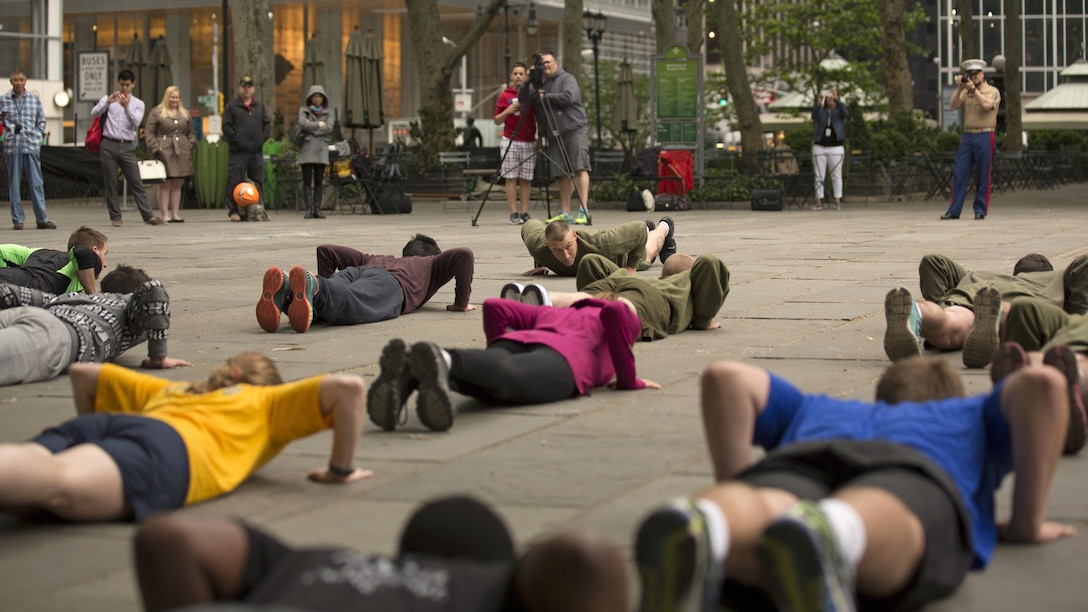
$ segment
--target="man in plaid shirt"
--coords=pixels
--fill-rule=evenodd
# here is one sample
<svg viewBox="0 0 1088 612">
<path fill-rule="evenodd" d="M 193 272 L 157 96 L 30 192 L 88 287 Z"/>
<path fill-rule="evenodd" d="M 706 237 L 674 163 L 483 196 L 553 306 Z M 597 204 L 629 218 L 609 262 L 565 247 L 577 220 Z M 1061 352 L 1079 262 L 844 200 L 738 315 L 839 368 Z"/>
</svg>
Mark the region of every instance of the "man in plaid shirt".
<svg viewBox="0 0 1088 612">
<path fill-rule="evenodd" d="M 0 96 L 0 120 L 3 124 L 5 161 L 8 171 L 10 204 L 14 231 L 24 228 L 24 213 L 22 208 L 20 190 L 22 173 L 26 170 L 37 229 L 56 229 L 56 225 L 49 220 L 46 211 L 40 159 L 41 144 L 46 127 L 46 122 L 40 98 L 34 93 L 26 90 L 27 77 L 24 69 L 16 68 L 10 74 L 11 91 Z"/>
</svg>

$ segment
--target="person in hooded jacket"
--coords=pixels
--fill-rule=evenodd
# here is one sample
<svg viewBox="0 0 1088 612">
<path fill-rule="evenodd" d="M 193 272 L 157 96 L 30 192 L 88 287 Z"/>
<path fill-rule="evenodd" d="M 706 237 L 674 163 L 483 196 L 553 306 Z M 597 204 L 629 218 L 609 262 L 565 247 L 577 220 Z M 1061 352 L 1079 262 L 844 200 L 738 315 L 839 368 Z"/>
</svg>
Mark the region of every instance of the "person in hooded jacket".
<svg viewBox="0 0 1088 612">
<path fill-rule="evenodd" d="M 299 148 L 298 161 L 301 167 L 303 198 L 307 208 L 304 218 L 325 218 L 321 211 L 322 193 L 322 184 L 329 161 L 329 154 L 326 138 L 334 131 L 328 110 L 328 99 L 325 89 L 320 85 L 315 84 L 308 90 L 304 106 L 298 111 L 298 122 L 304 136 L 304 141 Z"/>
</svg>

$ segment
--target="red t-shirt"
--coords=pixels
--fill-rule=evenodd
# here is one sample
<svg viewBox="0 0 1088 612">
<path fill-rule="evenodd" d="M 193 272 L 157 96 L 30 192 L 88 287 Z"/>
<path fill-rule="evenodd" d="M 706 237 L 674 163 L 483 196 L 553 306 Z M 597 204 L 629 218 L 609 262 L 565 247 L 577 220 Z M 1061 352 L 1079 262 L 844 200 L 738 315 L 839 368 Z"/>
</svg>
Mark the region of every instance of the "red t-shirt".
<svg viewBox="0 0 1088 612">
<path fill-rule="evenodd" d="M 522 111 L 506 116 L 504 126 L 504 136 L 517 141 L 526 142 L 531 142 L 535 140 L 536 130 L 535 109 L 530 107 L 528 111 Z M 518 96 L 518 89 L 509 86 L 503 93 L 499 95 L 494 115 L 498 115 L 507 109 Z M 526 116 L 515 137 L 514 132 L 522 115 Z"/>
</svg>

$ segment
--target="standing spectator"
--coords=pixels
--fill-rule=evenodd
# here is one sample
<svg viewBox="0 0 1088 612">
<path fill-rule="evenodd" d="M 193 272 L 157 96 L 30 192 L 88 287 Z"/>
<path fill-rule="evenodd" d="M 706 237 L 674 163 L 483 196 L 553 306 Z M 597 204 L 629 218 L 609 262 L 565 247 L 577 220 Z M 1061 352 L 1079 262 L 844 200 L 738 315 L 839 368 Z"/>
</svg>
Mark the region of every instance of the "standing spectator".
<svg viewBox="0 0 1088 612">
<path fill-rule="evenodd" d="M 27 180 L 38 229 L 56 229 L 56 225 L 48 220 L 46 210 L 40 160 L 40 149 L 46 123 L 40 98 L 34 93 L 26 90 L 27 77 L 24 69 L 16 68 L 10 74 L 11 91 L 0 96 L 0 118 L 3 122 L 5 163 L 8 171 L 10 203 L 14 230 L 22 230 L 24 225 L 24 213 L 22 208 L 20 191 L 23 168 L 27 169 Z"/>
<path fill-rule="evenodd" d="M 483 139 L 479 129 L 474 126 L 475 120 L 472 116 L 465 118 L 466 126 L 463 131 L 462 136 L 462 150 L 469 151 L 483 146 Z"/>
<path fill-rule="evenodd" d="M 165 89 L 161 103 L 151 110 L 145 129 L 145 137 L 148 150 L 157 159 L 163 162 L 166 168 L 167 180 L 158 187 L 158 202 L 162 217 L 172 223 L 184 222 L 180 215 L 180 204 L 182 188 L 186 178 L 195 174 L 192 154 L 196 141 L 195 133 L 190 114 L 181 102 L 179 87 L 170 86 Z"/>
<path fill-rule="evenodd" d="M 823 208 L 826 172 L 830 169 L 835 210 L 840 209 L 843 190 L 842 167 L 845 157 L 844 141 L 846 137 L 845 124 L 848 109 L 841 103 L 837 89 L 821 93 L 812 113 L 812 118 L 815 124 L 812 150 L 815 179 L 815 202 L 811 209 L 818 210 Z"/>
<path fill-rule="evenodd" d="M 976 192 L 973 204 L 976 220 L 984 220 L 988 212 L 992 161 L 995 145 L 995 129 L 1001 97 L 998 89 L 986 83 L 983 71 L 987 64 L 981 58 L 964 61 L 962 67 L 965 73 L 957 82 L 957 91 L 953 94 L 949 106 L 951 110 L 963 109 L 963 135 L 956 155 L 950 204 L 945 214 L 941 216 L 942 220 L 959 219 L 973 168 L 976 181 Z"/>
<path fill-rule="evenodd" d="M 231 221 L 241 221 L 240 210 L 233 196 L 234 188 L 247 177 L 255 185 L 263 200 L 265 172 L 263 154 L 263 143 L 269 138 L 271 131 L 271 122 L 264 105 L 254 98 L 255 84 L 251 76 L 245 75 L 239 82 L 239 97 L 227 104 L 224 110 L 222 124 L 223 134 L 229 145 L 229 156 L 226 200 Z M 262 220 L 267 220 L 266 213 Z"/>
<path fill-rule="evenodd" d="M 495 124 L 504 126 L 500 147 L 502 158 L 500 173 L 505 182 L 505 190 L 510 212 L 509 220 L 511 224 L 522 224 L 530 219 L 528 212 L 531 184 L 534 174 L 534 163 L 536 128 L 535 109 L 530 103 L 522 113 L 518 92 L 527 75 L 527 65 L 521 62 L 515 62 L 510 73 L 511 84 L 498 98 L 494 118 Z M 520 189 L 521 215 L 517 213 L 517 197 Z"/>
<path fill-rule="evenodd" d="M 322 184 L 329 161 L 329 154 L 326 138 L 332 131 L 327 110 L 327 95 L 323 87 L 315 84 L 308 91 L 304 106 L 298 111 L 298 122 L 304 137 L 304 143 L 300 146 L 297 160 L 301 167 L 303 198 L 307 208 L 304 218 L 325 218 L 321 211 L 322 195 Z"/>
<path fill-rule="evenodd" d="M 146 191 L 139 173 L 135 143 L 139 127 L 143 119 L 145 108 L 144 102 L 131 93 L 135 83 L 135 76 L 132 70 L 126 69 L 120 71 L 117 82 L 118 90 L 102 97 L 91 110 L 92 118 L 104 114 L 102 122 L 102 141 L 99 153 L 104 176 L 106 202 L 113 228 L 122 226 L 122 214 L 117 199 L 118 183 L 117 174 L 120 169 L 131 192 L 144 222 L 150 225 L 159 225 L 163 223 L 162 219 L 153 215 L 147 201 Z"/>
<path fill-rule="evenodd" d="M 559 67 L 554 53 L 546 52 L 539 55 L 539 63 L 543 70 L 543 84 L 528 82 L 522 85 L 519 94 L 522 104 L 526 104 L 530 98 L 549 108 L 540 116 L 540 122 L 548 137 L 547 153 L 552 162 L 552 176 L 558 176 L 561 212 L 550 220 L 561 219 L 569 223 L 587 224 L 588 220 L 584 205 L 588 196 L 590 181 L 590 162 L 587 117 L 580 96 L 580 88 L 574 76 Z M 571 215 L 571 199 L 576 187 L 581 204 L 577 217 Z M 555 125 L 548 125 L 548 117 L 555 118 Z"/>
</svg>

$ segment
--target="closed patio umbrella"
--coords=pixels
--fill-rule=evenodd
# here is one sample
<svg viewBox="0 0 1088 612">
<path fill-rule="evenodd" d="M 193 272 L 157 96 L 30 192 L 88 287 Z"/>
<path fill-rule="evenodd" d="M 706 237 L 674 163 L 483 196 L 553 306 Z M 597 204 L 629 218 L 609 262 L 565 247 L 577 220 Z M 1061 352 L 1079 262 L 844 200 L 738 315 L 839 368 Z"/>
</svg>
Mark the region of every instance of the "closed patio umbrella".
<svg viewBox="0 0 1088 612">
<path fill-rule="evenodd" d="M 634 147 L 634 143 L 638 126 L 638 102 L 634 83 L 635 77 L 631 66 L 625 59 L 620 65 L 617 86 L 617 98 L 616 105 L 617 125 L 621 140 L 629 154 Z"/>
<path fill-rule="evenodd" d="M 635 89 L 633 68 L 625 60 L 619 67 L 616 108 L 617 112 L 618 129 L 622 132 L 637 131 L 638 119 L 638 104 Z"/>
<path fill-rule="evenodd" d="M 157 105 L 166 87 L 174 84 L 172 69 L 173 60 L 164 37 L 160 36 L 154 45 L 149 59 L 148 76 L 150 83 L 150 89 L 149 94 Z"/>
<path fill-rule="evenodd" d="M 315 35 L 305 43 L 304 50 L 302 85 L 302 94 L 304 97 L 311 87 L 316 84 L 326 86 L 325 66 L 317 37 Z"/>
<path fill-rule="evenodd" d="M 351 128 L 366 128 L 369 130 L 384 124 L 384 116 L 382 106 L 381 62 L 382 54 L 380 46 L 372 32 L 362 33 L 356 29 L 350 36 L 345 52 L 346 74 L 344 93 L 345 125 Z M 368 150 L 373 150 L 373 133 L 370 131 Z"/>
<path fill-rule="evenodd" d="M 151 105 L 158 102 L 158 99 L 149 99 L 149 84 L 146 80 L 147 66 L 148 62 L 143 41 L 135 34 L 126 55 L 126 66 L 134 72 L 136 79 L 133 94 L 138 98 L 147 104 Z"/>
</svg>

